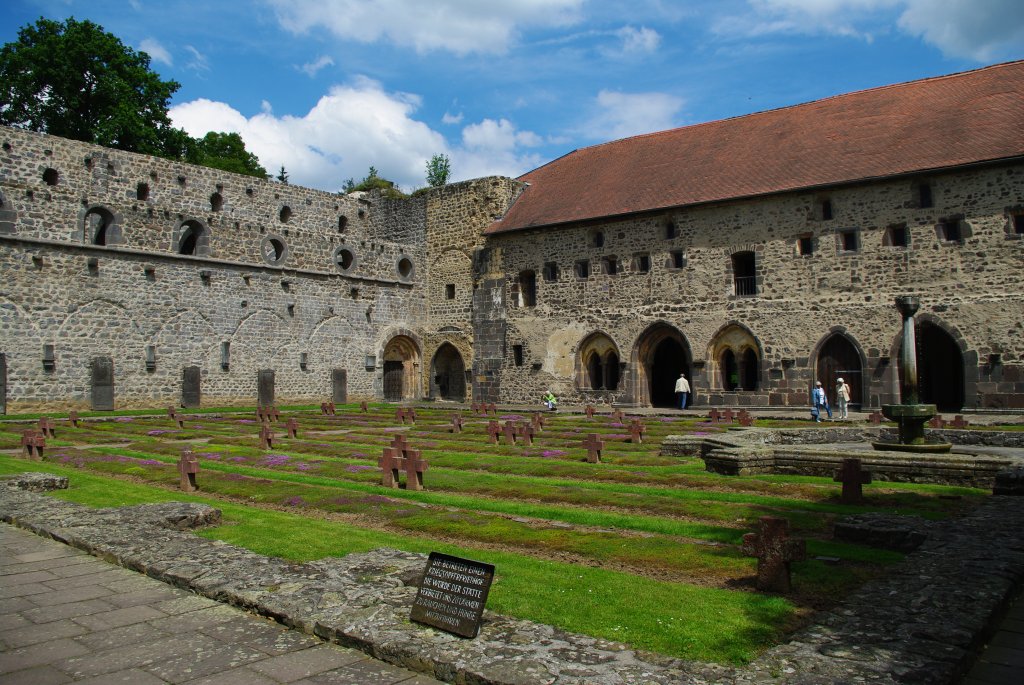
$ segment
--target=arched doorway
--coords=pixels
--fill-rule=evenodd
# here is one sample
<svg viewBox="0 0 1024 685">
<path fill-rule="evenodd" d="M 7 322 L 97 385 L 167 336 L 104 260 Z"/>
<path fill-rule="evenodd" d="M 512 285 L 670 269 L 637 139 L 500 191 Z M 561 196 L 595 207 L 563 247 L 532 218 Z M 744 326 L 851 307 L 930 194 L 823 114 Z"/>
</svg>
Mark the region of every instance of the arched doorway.
<svg viewBox="0 0 1024 685">
<path fill-rule="evenodd" d="M 462 356 L 454 346 L 449 343 L 444 343 L 438 350 L 433 359 L 431 372 L 431 376 L 436 394 L 439 399 L 453 401 L 464 401 L 466 397 L 465 366 Z"/>
<path fill-rule="evenodd" d="M 397 402 L 417 398 L 417 372 L 419 365 L 419 352 L 418 347 L 412 339 L 402 334 L 391 339 L 385 347 L 383 358 L 383 393 L 385 401 Z"/>
<path fill-rule="evenodd" d="M 637 381 L 635 393 L 636 401 L 642 404 L 646 402 L 655 407 L 676 407 L 676 400 L 674 390 L 676 380 L 682 371 L 692 383 L 691 366 L 692 357 L 689 346 L 684 336 L 675 328 L 661 322 L 652 326 L 638 338 L 633 359 L 635 364 Z"/>
<path fill-rule="evenodd" d="M 940 411 L 960 411 L 965 403 L 964 366 L 962 353 L 955 339 L 940 326 L 928 321 L 919 321 L 916 332 L 919 391 L 920 401 L 926 404 L 935 404 Z"/>
<path fill-rule="evenodd" d="M 863 386 L 861 357 L 855 345 L 844 335 L 834 333 L 825 340 L 818 353 L 816 375 L 815 379 L 822 382 L 826 390 L 830 403 L 836 404 L 835 388 L 837 379 L 842 377 L 850 389 L 850 405 L 859 411 L 863 401 Z"/>
</svg>

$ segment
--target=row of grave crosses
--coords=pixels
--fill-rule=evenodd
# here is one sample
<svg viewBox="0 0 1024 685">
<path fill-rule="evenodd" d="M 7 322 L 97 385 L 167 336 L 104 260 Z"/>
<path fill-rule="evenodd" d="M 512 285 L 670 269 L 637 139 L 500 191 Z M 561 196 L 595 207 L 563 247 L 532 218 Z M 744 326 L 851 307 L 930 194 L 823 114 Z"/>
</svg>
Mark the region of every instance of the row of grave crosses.
<svg viewBox="0 0 1024 685">
<path fill-rule="evenodd" d="M 748 427 L 753 425 L 754 419 L 752 415 L 745 409 L 735 413 L 731 409 L 727 408 L 720 412 L 717 408 L 713 408 L 709 413 L 708 420 L 712 423 L 732 423 L 736 421 L 742 426 Z"/>
<path fill-rule="evenodd" d="M 320 405 L 322 415 L 329 416 L 336 416 L 336 404 L 332 401 L 324 402 Z M 368 412 L 368 406 L 366 401 L 362 401 L 360 404 L 360 411 L 364 413 Z"/>
<path fill-rule="evenodd" d="M 482 402 L 478 403 L 474 401 L 471 405 L 471 410 L 473 414 L 486 415 L 490 414 L 497 415 L 497 406 L 493 403 L 487 404 Z"/>
<path fill-rule="evenodd" d="M 399 488 L 399 474 L 402 470 L 406 471 L 406 490 L 423 490 L 423 473 L 428 469 L 428 463 L 421 458 L 421 451 L 410 447 L 404 435 L 399 434 L 394 436 L 391 446 L 383 449 L 383 453 L 378 462 L 382 470 L 382 485 L 391 488 Z"/>
</svg>

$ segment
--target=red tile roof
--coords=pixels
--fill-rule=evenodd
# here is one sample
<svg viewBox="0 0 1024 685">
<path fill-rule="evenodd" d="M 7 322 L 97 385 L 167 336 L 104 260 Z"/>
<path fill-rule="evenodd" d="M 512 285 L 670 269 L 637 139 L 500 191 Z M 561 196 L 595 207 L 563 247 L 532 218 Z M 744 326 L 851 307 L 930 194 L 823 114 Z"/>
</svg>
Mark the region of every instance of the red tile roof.
<svg viewBox="0 0 1024 685">
<path fill-rule="evenodd" d="M 862 91 L 786 108 L 623 139 L 577 150 L 523 175 L 519 180 L 530 183 L 503 218 L 484 231 L 491 234 L 543 226 L 850 182 L 1024 156 L 1024 60 L 962 73 Z"/>
</svg>

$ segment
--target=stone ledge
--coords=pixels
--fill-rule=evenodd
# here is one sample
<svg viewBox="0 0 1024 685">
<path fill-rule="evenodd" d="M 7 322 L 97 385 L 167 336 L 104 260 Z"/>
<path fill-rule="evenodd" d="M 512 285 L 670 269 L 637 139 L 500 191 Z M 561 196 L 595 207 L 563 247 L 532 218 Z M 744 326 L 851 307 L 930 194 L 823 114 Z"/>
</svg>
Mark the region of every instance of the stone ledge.
<svg viewBox="0 0 1024 685">
<path fill-rule="evenodd" d="M 209 541 L 178 529 L 214 520 L 212 508 L 178 503 L 109 509 L 92 509 L 0 484 L 0 519 L 78 547 L 93 554 L 183 588 L 277 619 L 281 623 L 449 682 L 507 685 L 542 683 L 605 685 L 691 683 L 899 683 L 952 683 L 967 668 L 990 623 L 1024 575 L 1024 553 L 1018 535 L 1024 524 L 1024 497 L 994 497 L 967 518 L 931 527 L 928 539 L 885 578 L 861 588 L 833 610 L 817 615 L 815 623 L 743 668 L 696 663 L 638 652 L 623 645 L 487 612 L 479 639 L 466 640 L 409 622 L 408 617 L 425 556 L 385 549 L 299 565 L 263 556 L 217 541 Z"/>
</svg>

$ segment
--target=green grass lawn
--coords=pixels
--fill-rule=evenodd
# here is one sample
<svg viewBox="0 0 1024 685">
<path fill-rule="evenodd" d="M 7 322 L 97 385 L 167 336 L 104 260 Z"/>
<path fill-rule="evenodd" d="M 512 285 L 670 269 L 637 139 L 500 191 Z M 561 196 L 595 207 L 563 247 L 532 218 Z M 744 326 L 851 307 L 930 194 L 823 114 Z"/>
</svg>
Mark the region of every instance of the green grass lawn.
<svg viewBox="0 0 1024 685">
<path fill-rule="evenodd" d="M 41 469 L 70 475 L 72 488 L 54 495 L 96 507 L 175 499 L 203 501 L 223 509 L 225 525 L 198 533 L 270 555 L 301 561 L 388 546 L 416 552 L 440 551 L 494 564 L 497 572 L 487 608 L 672 656 L 725 663 L 744 663 L 779 640 L 817 608 L 825 607 L 899 559 L 901 555 L 833 541 L 830 527 L 837 516 L 862 511 L 895 511 L 936 518 L 953 516 L 975 505 L 985 493 L 962 488 L 897 484 L 870 485 L 866 504 L 851 507 L 838 501 L 839 484 L 823 478 L 769 476 L 738 478 L 705 473 L 701 460 L 659 456 L 658 445 L 667 434 L 713 434 L 723 429 L 680 417 L 647 417 L 645 442 L 632 444 L 628 428 L 606 417 L 554 416 L 531 445 L 489 444 L 483 417 L 468 417 L 464 433 L 448 432 L 451 410 L 419 409 L 416 426 L 401 427 L 392 408 L 378 405 L 365 414 L 351 407 L 339 407 L 339 417 L 325 417 L 303 407 L 285 411 L 273 450 L 260 450 L 253 414 L 212 410 L 189 414 L 183 430 L 155 410 L 72 428 L 62 422 L 41 463 L 0 456 L 0 473 Z M 756 561 L 739 554 L 740 539 L 765 515 L 786 517 L 794 533 L 807 539 L 809 560 L 794 564 L 794 594 L 783 598 L 753 591 Z M 382 488 L 376 458 L 400 431 L 429 463 L 423 491 Z M 199 495 L 177 492 L 176 459 L 185 447 L 200 457 Z M 582 438 L 596 432 L 605 442 L 601 464 L 586 464 Z M 0 447 L 16 446 L 24 424 L 0 423 Z M 299 439 L 284 439 L 283 419 L 294 416 L 300 421 Z M 840 558 L 836 565 L 815 556 Z"/>
</svg>

